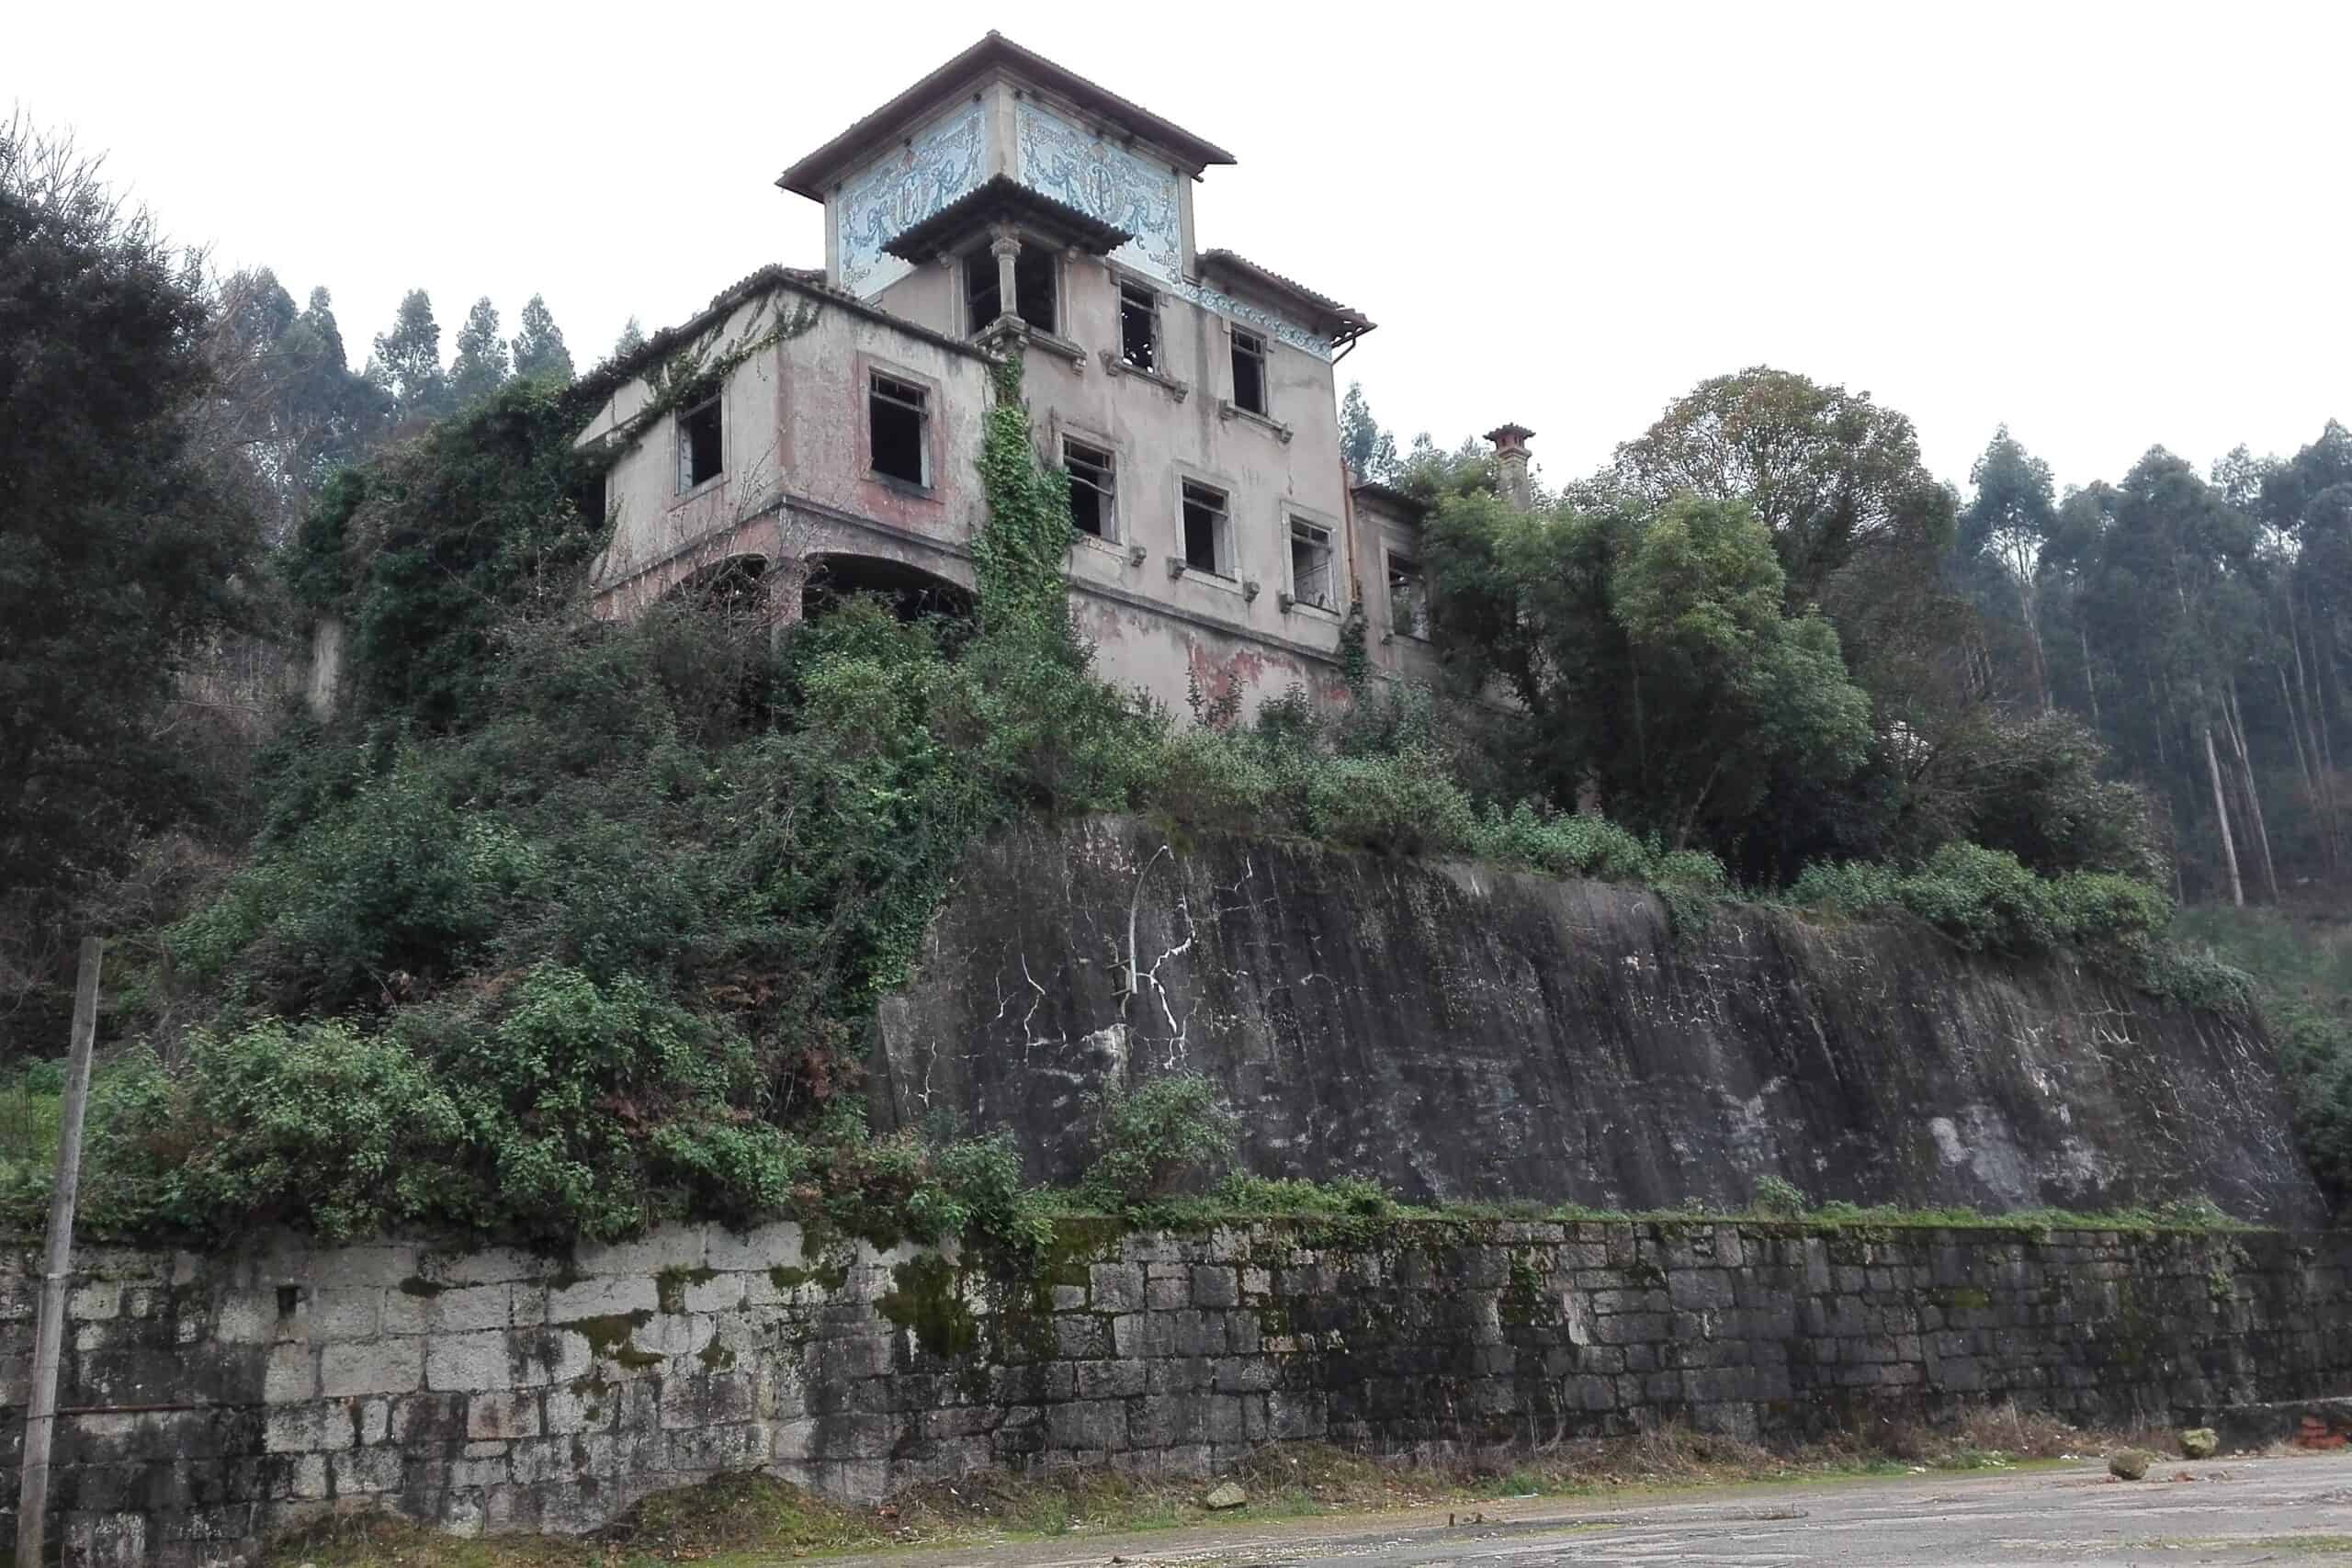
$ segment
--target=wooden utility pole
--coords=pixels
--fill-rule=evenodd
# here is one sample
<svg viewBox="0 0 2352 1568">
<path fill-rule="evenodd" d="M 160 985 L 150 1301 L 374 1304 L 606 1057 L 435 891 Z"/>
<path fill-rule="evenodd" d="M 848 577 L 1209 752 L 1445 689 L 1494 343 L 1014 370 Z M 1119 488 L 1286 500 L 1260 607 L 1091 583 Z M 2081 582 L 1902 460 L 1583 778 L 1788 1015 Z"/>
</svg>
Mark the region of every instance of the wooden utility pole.
<svg viewBox="0 0 2352 1568">
<path fill-rule="evenodd" d="M 35 1354 L 22 1457 L 16 1556 L 17 1568 L 40 1568 L 43 1559 L 45 1509 L 55 1417 L 81 1145 L 96 1026 L 102 940 L 93 935 L 82 942 L 58 1155 L 58 1168 L 50 1217 L 40 1299 Z"/>
</svg>

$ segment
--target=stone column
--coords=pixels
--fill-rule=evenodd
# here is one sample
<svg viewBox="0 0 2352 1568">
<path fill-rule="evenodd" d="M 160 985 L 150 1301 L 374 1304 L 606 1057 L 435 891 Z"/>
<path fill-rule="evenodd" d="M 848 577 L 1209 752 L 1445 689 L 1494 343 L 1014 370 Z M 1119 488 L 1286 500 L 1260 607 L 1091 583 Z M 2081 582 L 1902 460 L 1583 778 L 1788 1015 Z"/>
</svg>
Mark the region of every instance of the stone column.
<svg viewBox="0 0 2352 1568">
<path fill-rule="evenodd" d="M 1516 510 L 1523 513 L 1532 510 L 1532 488 L 1530 471 L 1530 455 L 1526 444 L 1535 432 L 1514 423 L 1505 423 L 1487 433 L 1484 438 L 1494 444 L 1500 472 L 1501 492 L 1504 500 Z"/>
<path fill-rule="evenodd" d="M 1017 235 L 1010 227 L 1000 225 L 994 228 L 991 251 L 997 261 L 1000 299 L 1000 316 L 1017 314 L 1016 259 L 1022 246 Z"/>
</svg>

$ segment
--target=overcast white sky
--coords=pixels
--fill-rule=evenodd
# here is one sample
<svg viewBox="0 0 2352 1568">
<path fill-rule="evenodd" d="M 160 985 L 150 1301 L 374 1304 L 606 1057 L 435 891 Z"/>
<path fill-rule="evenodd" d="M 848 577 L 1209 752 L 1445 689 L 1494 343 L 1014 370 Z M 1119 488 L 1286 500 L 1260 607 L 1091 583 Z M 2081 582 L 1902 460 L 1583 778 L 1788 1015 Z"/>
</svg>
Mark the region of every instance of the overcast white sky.
<svg viewBox="0 0 2352 1568">
<path fill-rule="evenodd" d="M 2068 484 L 2117 476 L 2154 442 L 2203 464 L 2237 444 L 2288 453 L 2352 411 L 2350 5 L 1953 5 L 1224 6 L 806 4 L 330 6 L 97 4 L 16 7 L 0 51 L 0 97 L 99 151 L 179 240 L 210 244 L 220 265 L 271 265 L 297 297 L 330 286 L 356 366 L 407 288 L 429 288 L 448 344 L 471 299 L 487 292 L 511 329 L 524 299 L 543 291 L 583 367 L 606 350 L 629 314 L 658 329 L 766 261 L 822 265 L 819 208 L 773 187 L 775 173 L 992 27 L 1237 153 L 1197 189 L 1198 233 L 1365 310 L 1382 325 L 1342 366 L 1403 441 L 1425 428 L 1448 444 L 1509 418 L 1535 427 L 1538 458 L 1555 481 L 1589 470 L 1697 379 L 1761 361 L 1871 392 L 1915 417 L 1930 466 L 1957 481 L 2002 420 Z"/>
</svg>

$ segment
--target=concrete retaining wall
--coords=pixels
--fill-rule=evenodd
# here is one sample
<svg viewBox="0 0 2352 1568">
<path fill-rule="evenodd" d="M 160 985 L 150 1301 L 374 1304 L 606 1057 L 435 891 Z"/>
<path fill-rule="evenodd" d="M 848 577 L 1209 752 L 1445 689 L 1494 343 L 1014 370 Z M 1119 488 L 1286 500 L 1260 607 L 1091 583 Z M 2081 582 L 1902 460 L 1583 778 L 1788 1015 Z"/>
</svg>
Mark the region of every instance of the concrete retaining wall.
<svg viewBox="0 0 2352 1568">
<path fill-rule="evenodd" d="M 1816 1235 L 1769 1225 L 1384 1223 L 1322 1227 L 1281 1223 L 1186 1237 L 1069 1226 L 1047 1261 L 1019 1280 L 961 1269 L 952 1254 L 839 1242 L 812 1252 L 789 1223 L 745 1235 L 686 1226 L 565 1260 L 390 1244 L 313 1251 L 292 1244 L 219 1257 L 122 1251 L 85 1255 L 74 1291 L 52 1515 L 72 1562 L 225 1563 L 267 1531 L 329 1509 L 389 1508 L 460 1532 L 593 1529 L 644 1494 L 756 1466 L 845 1498 L 986 1466 L 1112 1464 L 1204 1474 L 1269 1439 L 1321 1439 L 1375 1448 L 1622 1433 L 1663 1417 L 1761 1437 L 1798 1435 L 1896 1411 L 1930 1416 L 1974 1398 L 2009 1397 L 2084 1421 L 2207 1421 L 2228 1404 L 2347 1391 L 2346 1245 L 2262 1234 L 2202 1238 L 1939 1230 Z M 0 1443 L 18 1452 L 37 1265 L 23 1256 L 0 1272 Z"/>
</svg>

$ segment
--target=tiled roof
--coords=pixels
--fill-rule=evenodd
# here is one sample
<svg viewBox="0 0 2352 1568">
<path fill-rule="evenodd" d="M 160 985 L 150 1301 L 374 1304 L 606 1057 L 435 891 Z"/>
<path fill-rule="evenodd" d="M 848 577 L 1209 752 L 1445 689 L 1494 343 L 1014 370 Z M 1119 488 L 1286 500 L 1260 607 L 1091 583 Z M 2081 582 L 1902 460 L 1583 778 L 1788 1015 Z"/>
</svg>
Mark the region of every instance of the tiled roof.
<svg viewBox="0 0 2352 1568">
<path fill-rule="evenodd" d="M 1204 279 L 1214 280 L 1212 275 L 1219 273 L 1284 298 L 1323 318 L 1317 324 L 1340 343 L 1349 342 L 1374 329 L 1374 323 L 1362 312 L 1226 249 L 1208 249 L 1199 254 L 1198 265 Z"/>
<path fill-rule="evenodd" d="M 783 189 L 822 201 L 826 186 L 857 162 L 867 151 L 890 138 L 973 77 L 993 67 L 1005 66 L 1092 114 L 1131 130 L 1197 167 L 1235 163 L 1231 153 L 993 31 L 788 168 L 775 181 Z"/>
<path fill-rule="evenodd" d="M 823 272 L 769 264 L 718 292 L 703 310 L 685 321 L 654 333 L 632 353 L 601 364 L 567 391 L 567 396 L 583 415 L 594 411 L 616 391 L 752 299 L 783 288 L 838 305 L 951 351 L 985 360 L 994 357 L 978 346 L 893 314 L 827 282 Z"/>
<path fill-rule="evenodd" d="M 1359 497 L 1367 497 L 1391 505 L 1417 519 L 1430 511 L 1430 505 L 1424 499 L 1384 482 L 1365 480 L 1352 483 L 1350 488 L 1352 494 Z"/>
<path fill-rule="evenodd" d="M 952 243 L 973 226 L 1001 219 L 1024 221 L 1063 244 L 1102 255 L 1133 239 L 1133 234 L 1003 175 L 996 175 L 895 237 L 882 247 L 891 254 L 919 265 Z"/>
</svg>

